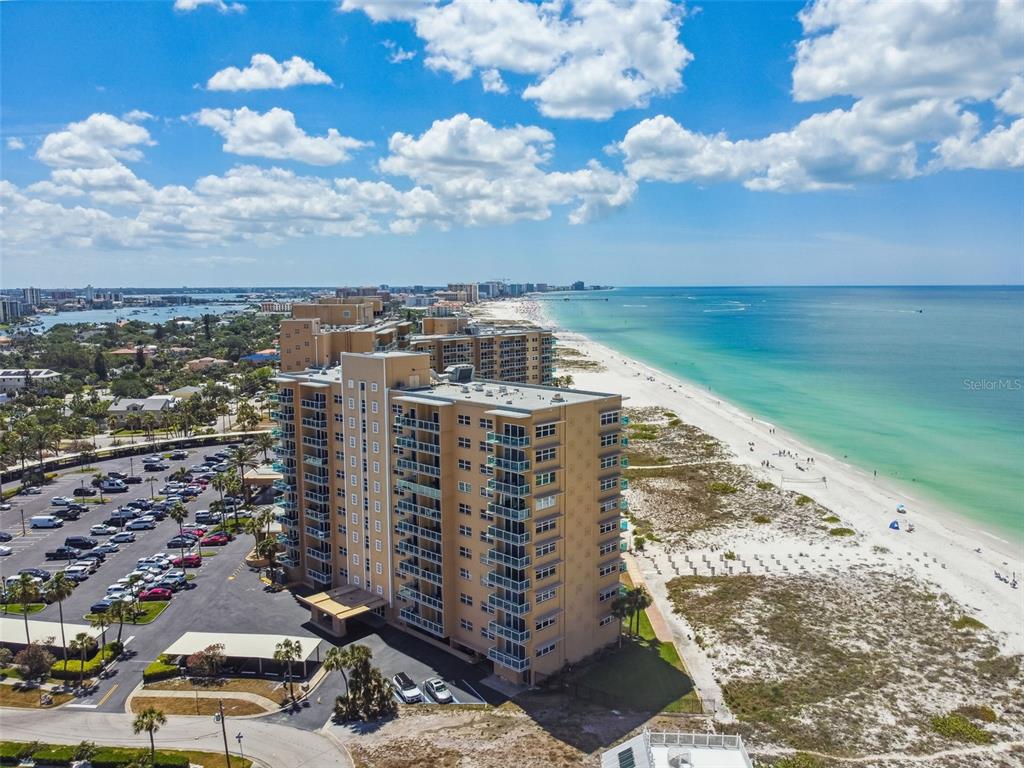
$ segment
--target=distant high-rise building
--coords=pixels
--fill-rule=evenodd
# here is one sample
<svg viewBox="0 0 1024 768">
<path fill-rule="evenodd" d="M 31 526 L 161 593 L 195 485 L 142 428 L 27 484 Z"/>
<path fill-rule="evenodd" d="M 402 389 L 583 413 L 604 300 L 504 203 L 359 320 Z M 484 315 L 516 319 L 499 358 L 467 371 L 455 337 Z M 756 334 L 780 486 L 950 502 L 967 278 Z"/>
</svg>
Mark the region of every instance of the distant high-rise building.
<svg viewBox="0 0 1024 768">
<path fill-rule="evenodd" d="M 0 299 L 0 321 L 5 323 L 14 321 L 22 317 L 23 311 L 23 305 L 21 300 L 11 296 L 2 296 Z"/>
<path fill-rule="evenodd" d="M 22 289 L 23 297 L 23 302 L 30 307 L 38 307 L 42 305 L 42 297 L 40 289 L 32 287 Z"/>
<path fill-rule="evenodd" d="M 576 281 L 572 283 L 571 287 L 573 291 L 581 291 L 585 289 L 585 283 L 582 281 Z"/>
<path fill-rule="evenodd" d="M 84 295 L 85 301 L 90 303 L 94 301 L 96 297 L 95 289 L 91 285 L 87 285 L 84 290 Z"/>
</svg>

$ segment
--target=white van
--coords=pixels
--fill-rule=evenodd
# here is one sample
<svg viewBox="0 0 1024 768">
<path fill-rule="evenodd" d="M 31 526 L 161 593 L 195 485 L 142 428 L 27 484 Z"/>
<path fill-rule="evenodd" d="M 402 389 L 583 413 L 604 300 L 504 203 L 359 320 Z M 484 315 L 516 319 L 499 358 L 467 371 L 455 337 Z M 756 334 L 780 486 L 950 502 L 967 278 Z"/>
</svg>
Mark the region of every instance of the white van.
<svg viewBox="0 0 1024 768">
<path fill-rule="evenodd" d="M 30 524 L 31 528 L 57 528 L 62 527 L 64 521 L 60 518 L 53 515 L 39 515 L 31 517 Z"/>
<path fill-rule="evenodd" d="M 100 481 L 100 487 L 101 491 L 114 492 L 127 491 L 127 485 L 122 480 L 110 478 Z"/>
</svg>

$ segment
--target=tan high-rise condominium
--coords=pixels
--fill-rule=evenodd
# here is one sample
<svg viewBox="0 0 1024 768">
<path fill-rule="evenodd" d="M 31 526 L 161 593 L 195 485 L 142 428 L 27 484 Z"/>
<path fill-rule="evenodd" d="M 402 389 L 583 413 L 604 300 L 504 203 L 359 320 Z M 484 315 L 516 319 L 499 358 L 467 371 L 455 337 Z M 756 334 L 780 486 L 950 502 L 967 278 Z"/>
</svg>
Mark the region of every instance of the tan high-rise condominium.
<svg viewBox="0 0 1024 768">
<path fill-rule="evenodd" d="M 342 353 L 340 366 L 323 371 L 280 375 L 276 412 L 287 544 L 284 561 L 290 578 L 323 590 L 307 599 L 313 620 L 336 635 L 344 634 L 347 620 L 367 610 L 458 652 L 491 659 L 496 673 L 512 681 L 531 683 L 614 642 L 618 628 L 610 613 L 611 600 L 618 594 L 621 508 L 621 396 L 469 378 L 468 367 L 432 379 L 430 357 L 419 352 Z"/>
</svg>

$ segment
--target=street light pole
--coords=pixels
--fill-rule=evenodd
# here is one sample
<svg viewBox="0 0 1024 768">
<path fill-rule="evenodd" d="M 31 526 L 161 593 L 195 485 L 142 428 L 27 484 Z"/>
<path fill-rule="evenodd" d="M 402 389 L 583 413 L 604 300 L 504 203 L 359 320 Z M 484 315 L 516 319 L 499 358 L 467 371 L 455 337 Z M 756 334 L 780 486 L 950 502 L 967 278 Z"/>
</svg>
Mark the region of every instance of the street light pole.
<svg viewBox="0 0 1024 768">
<path fill-rule="evenodd" d="M 22 534 L 23 538 L 27 536 L 23 505 L 19 504 L 19 510 L 21 518 Z"/>
<path fill-rule="evenodd" d="M 226 732 L 226 723 L 223 708 L 223 701 L 219 700 L 219 719 L 222 726 L 222 732 L 224 744 L 225 756 L 226 764 L 227 768 L 230 768 L 231 764 L 227 737 Z"/>
</svg>

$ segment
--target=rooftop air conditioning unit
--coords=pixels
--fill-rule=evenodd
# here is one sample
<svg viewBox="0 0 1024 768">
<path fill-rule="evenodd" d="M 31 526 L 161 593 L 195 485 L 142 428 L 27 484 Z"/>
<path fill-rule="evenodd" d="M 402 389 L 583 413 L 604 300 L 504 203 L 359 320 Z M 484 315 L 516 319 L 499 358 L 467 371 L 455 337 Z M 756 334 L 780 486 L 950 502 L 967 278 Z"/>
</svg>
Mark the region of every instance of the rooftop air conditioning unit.
<svg viewBox="0 0 1024 768">
<path fill-rule="evenodd" d="M 564 401 L 564 397 L 559 393 L 557 393 L 552 397 L 552 401 L 556 402 L 560 402 Z"/>
</svg>

